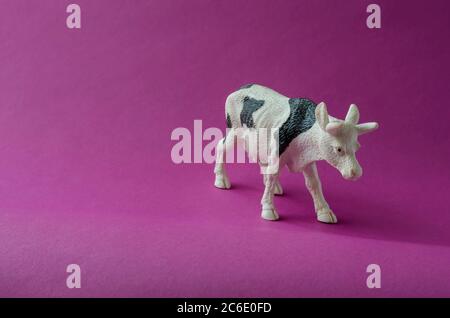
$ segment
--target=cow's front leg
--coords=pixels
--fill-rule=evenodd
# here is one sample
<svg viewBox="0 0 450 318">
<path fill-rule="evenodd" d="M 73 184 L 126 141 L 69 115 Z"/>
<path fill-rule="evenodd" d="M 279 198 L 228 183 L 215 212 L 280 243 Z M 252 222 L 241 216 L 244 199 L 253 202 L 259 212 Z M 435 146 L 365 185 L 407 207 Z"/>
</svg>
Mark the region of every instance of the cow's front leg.
<svg viewBox="0 0 450 318">
<path fill-rule="evenodd" d="M 274 185 L 274 195 L 283 195 L 284 192 L 279 180 L 279 176 L 277 179 L 277 180 Z M 264 174 L 264 177 L 263 182 L 265 186 L 267 176 L 268 175 Z"/>
<path fill-rule="evenodd" d="M 305 178 L 306 187 L 307 187 L 313 199 L 318 221 L 326 223 L 337 223 L 337 218 L 331 210 L 323 195 L 321 184 L 315 163 L 312 163 L 305 168 L 303 173 Z"/>
<path fill-rule="evenodd" d="M 265 174 L 264 177 L 265 188 L 263 196 L 261 201 L 262 209 L 261 217 L 264 219 L 274 221 L 280 219 L 276 211 L 273 201 L 275 186 L 278 181 L 278 174 Z"/>
</svg>

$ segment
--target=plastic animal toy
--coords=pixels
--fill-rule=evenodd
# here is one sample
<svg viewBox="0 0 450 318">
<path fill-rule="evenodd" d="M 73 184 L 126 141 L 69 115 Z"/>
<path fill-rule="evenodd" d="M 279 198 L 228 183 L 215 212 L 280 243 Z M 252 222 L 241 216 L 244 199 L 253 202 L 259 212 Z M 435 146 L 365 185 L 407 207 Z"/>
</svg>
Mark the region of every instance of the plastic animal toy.
<svg viewBox="0 0 450 318">
<path fill-rule="evenodd" d="M 273 200 L 274 195 L 283 195 L 283 190 L 279 182 L 279 171 L 286 165 L 291 172 L 303 172 L 306 185 L 312 197 L 318 221 L 326 223 L 336 223 L 337 219 L 325 199 L 323 193 L 315 162 L 321 160 L 325 160 L 339 171 L 346 180 L 357 180 L 362 174 L 362 169 L 355 156 L 355 152 L 359 149 L 358 136 L 373 131 L 378 128 L 378 124 L 374 122 L 358 124 L 359 115 L 358 106 L 351 104 L 344 121 L 328 115 L 327 108 L 324 102 L 317 105 L 311 100 L 304 98 L 289 98 L 282 95 L 273 90 L 260 85 L 251 84 L 245 86 L 228 96 L 225 107 L 228 134 L 217 145 L 216 151 L 215 178 L 215 187 L 223 189 L 229 189 L 231 185 L 224 167 L 225 152 L 234 146 L 235 139 L 246 147 L 242 140 L 242 134 L 237 133 L 238 128 L 249 129 L 271 128 L 278 131 L 277 143 L 270 146 L 277 147 L 278 165 L 278 170 L 271 173 L 264 173 L 264 180 L 265 190 L 261 201 L 262 209 L 261 215 L 264 220 L 277 220 L 279 216 L 276 210 Z M 262 171 L 267 163 L 260 163 Z"/>
</svg>

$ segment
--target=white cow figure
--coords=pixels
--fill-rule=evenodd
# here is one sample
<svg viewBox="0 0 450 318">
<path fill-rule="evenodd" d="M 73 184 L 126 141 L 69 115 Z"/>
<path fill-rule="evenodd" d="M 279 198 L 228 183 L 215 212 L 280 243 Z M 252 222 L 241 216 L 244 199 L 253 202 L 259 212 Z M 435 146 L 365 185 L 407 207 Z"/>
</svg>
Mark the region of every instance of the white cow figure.
<svg viewBox="0 0 450 318">
<path fill-rule="evenodd" d="M 282 195 L 283 191 L 279 181 L 279 171 L 286 165 L 291 172 L 303 172 L 306 185 L 313 199 L 318 221 L 326 223 L 336 223 L 337 219 L 324 198 L 315 162 L 319 160 L 325 160 L 339 171 L 346 180 L 357 180 L 362 174 L 362 169 L 355 157 L 355 152 L 359 149 L 358 136 L 372 131 L 378 128 L 378 124 L 374 122 L 358 124 L 359 112 L 356 105 L 350 105 L 346 118 L 342 120 L 329 116 L 325 103 L 316 104 L 307 98 L 289 98 L 261 85 L 250 84 L 229 95 L 226 101 L 226 114 L 228 133 L 217 145 L 216 153 L 215 178 L 215 186 L 222 189 L 229 189 L 231 185 L 224 167 L 225 157 L 225 152 L 234 146 L 235 138 L 242 144 L 242 134 L 236 133 L 240 129 L 277 129 L 279 138 L 276 144 L 279 170 L 264 174 L 264 180 L 265 190 L 261 201 L 262 209 L 261 218 L 268 220 L 275 220 L 279 218 L 273 200 L 274 195 Z M 263 172 L 267 163 L 260 163 Z"/>
</svg>

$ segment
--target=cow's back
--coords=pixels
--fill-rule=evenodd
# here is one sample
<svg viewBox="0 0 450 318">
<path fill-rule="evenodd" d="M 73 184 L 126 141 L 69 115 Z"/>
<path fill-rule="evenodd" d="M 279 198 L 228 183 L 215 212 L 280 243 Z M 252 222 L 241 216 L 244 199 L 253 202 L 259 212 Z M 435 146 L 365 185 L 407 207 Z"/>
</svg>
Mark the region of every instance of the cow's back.
<svg viewBox="0 0 450 318">
<path fill-rule="evenodd" d="M 230 128 L 246 127 L 251 128 L 278 128 L 286 121 L 290 113 L 289 98 L 280 94 L 272 89 L 255 84 L 245 86 L 228 96 L 226 103 L 226 110 L 227 126 Z"/>
<path fill-rule="evenodd" d="M 279 130 L 279 154 L 281 155 L 295 138 L 312 127 L 316 121 L 315 114 L 316 103 L 306 98 L 288 98 L 269 88 L 255 84 L 251 84 L 245 86 L 228 96 L 226 103 L 226 110 L 227 128 L 234 128 L 244 127 L 253 128 L 274 128 Z"/>
</svg>

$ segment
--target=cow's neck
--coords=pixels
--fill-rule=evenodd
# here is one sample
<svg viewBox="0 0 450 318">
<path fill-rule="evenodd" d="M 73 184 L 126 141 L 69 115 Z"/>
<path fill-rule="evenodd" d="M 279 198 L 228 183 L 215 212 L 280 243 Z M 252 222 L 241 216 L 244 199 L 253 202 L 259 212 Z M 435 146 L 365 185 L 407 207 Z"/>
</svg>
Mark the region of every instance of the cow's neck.
<svg viewBox="0 0 450 318">
<path fill-rule="evenodd" d="M 294 172 L 302 172 L 304 168 L 313 162 L 318 161 L 324 159 L 321 153 L 319 144 L 320 142 L 321 135 L 323 132 L 316 122 L 309 130 L 301 134 L 293 140 L 293 148 L 290 150 L 288 155 L 292 157 L 288 161 L 288 165 L 290 170 Z"/>
</svg>

